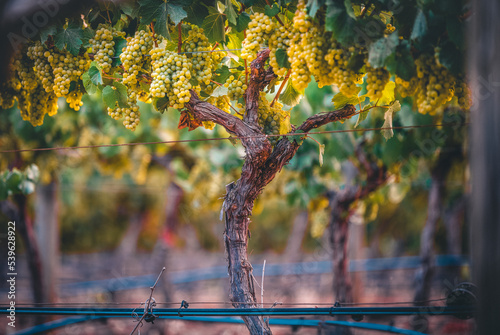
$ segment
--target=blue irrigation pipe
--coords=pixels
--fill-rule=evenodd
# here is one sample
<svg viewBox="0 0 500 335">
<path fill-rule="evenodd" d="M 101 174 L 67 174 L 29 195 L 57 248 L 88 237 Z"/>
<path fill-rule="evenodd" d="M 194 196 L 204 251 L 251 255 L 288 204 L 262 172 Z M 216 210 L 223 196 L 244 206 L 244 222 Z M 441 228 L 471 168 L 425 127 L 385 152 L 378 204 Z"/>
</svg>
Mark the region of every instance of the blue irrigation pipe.
<svg viewBox="0 0 500 335">
<path fill-rule="evenodd" d="M 341 315 L 354 316 L 387 316 L 414 315 L 441 316 L 446 315 L 461 316 L 465 317 L 473 314 L 475 309 L 471 306 L 410 306 L 406 307 L 340 307 L 318 308 L 241 308 L 237 309 L 233 308 L 187 308 L 183 309 L 177 308 L 159 308 L 154 310 L 154 314 L 160 317 L 171 316 L 337 316 Z M 141 309 L 123 308 L 85 308 L 63 307 L 20 307 L 15 310 L 16 314 L 39 315 L 81 315 L 119 317 L 129 317 L 137 310 L 142 313 Z M 0 307 L 0 314 L 9 314 L 10 311 L 7 306 Z"/>
<path fill-rule="evenodd" d="M 303 320 L 295 319 L 270 319 L 269 323 L 273 326 L 310 327 L 318 327 L 322 325 L 339 326 L 355 328 L 398 334 L 409 335 L 425 335 L 424 333 L 390 326 L 371 323 L 358 322 L 340 321 Z M 86 316 L 82 317 L 75 317 L 67 318 L 39 325 L 17 332 L 12 335 L 33 335 L 63 327 L 73 324 L 100 319 L 106 317 L 97 317 Z M 227 323 L 236 324 L 244 324 L 243 320 L 238 318 L 206 317 L 189 317 L 167 316 L 160 319 L 173 320 L 177 320 L 197 322 Z"/>
<path fill-rule="evenodd" d="M 142 276 L 122 277 L 118 278 L 72 283 L 62 285 L 61 290 L 67 294 L 74 294 L 75 291 L 88 290 L 96 290 L 117 291 L 148 287 L 155 281 L 157 275 L 144 275 Z M 410 256 L 408 257 L 364 259 L 360 260 L 351 260 L 349 266 L 350 272 L 365 271 L 378 271 L 400 269 L 409 269 L 418 267 L 421 262 L 419 256 Z M 320 274 L 331 273 L 331 261 L 318 261 L 314 262 L 307 262 L 280 264 L 266 264 L 266 276 L 276 276 L 299 275 Z M 179 272 L 172 272 L 168 274 L 171 284 L 185 284 L 200 281 L 227 278 L 227 266 L 214 266 L 216 267 L 198 269 Z M 436 257 L 436 266 L 459 266 L 468 264 L 467 259 L 461 256 L 447 255 L 440 255 Z M 262 272 L 262 265 L 256 265 L 253 271 L 257 274 Z"/>
</svg>

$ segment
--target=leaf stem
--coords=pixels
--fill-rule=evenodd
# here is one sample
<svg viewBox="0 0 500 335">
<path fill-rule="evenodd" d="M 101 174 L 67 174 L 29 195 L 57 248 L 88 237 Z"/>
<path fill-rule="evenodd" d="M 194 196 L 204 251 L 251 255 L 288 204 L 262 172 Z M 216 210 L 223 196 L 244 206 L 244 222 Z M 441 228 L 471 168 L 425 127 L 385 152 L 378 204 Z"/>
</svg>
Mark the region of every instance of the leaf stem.
<svg viewBox="0 0 500 335">
<path fill-rule="evenodd" d="M 150 26 L 152 34 L 153 34 L 153 38 L 154 44 L 156 48 L 158 47 L 158 43 L 156 37 L 154 26 L 154 24 L 155 23 L 151 22 Z"/>
<path fill-rule="evenodd" d="M 270 105 L 270 107 L 274 107 L 273 106 L 275 102 L 279 97 L 283 89 L 285 84 L 289 78 L 291 70 L 292 69 L 289 69 L 285 77 L 278 90 L 278 91 Z"/>
</svg>

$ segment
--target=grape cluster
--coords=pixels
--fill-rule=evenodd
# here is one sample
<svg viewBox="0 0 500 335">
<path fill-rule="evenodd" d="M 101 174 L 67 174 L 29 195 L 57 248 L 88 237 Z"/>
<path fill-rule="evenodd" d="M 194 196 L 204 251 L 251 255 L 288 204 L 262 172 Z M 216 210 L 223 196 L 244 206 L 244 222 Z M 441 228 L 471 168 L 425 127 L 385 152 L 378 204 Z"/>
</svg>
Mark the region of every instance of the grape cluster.
<svg viewBox="0 0 500 335">
<path fill-rule="evenodd" d="M 153 36 L 148 32 L 144 30 L 140 30 L 135 33 L 134 37 L 127 38 L 127 44 L 120 55 L 120 59 L 124 68 L 123 79 L 123 83 L 127 85 L 137 85 L 137 76 L 139 75 L 139 71 L 147 64 L 145 56 L 153 49 Z"/>
<path fill-rule="evenodd" d="M 385 35 L 389 35 L 395 31 L 397 29 L 391 24 L 387 24 L 385 29 L 384 32 Z"/>
<path fill-rule="evenodd" d="M 398 77 L 395 78 L 396 88 L 397 92 L 404 98 L 405 97 L 412 97 L 417 91 L 419 84 L 418 78 L 411 78 L 410 81 L 403 80 L 402 78 Z"/>
<path fill-rule="evenodd" d="M 26 90 L 31 90 L 37 87 L 38 85 L 37 79 L 35 74 L 33 70 L 34 64 L 32 60 L 26 54 L 27 50 L 23 49 L 15 56 L 14 65 L 16 71 L 22 87 Z"/>
<path fill-rule="evenodd" d="M 74 109 L 75 111 L 79 111 L 81 106 L 83 105 L 83 102 L 81 101 L 84 91 L 85 90 L 81 87 L 78 88 L 73 90 L 66 96 L 66 102 L 69 104 L 70 108 Z"/>
<path fill-rule="evenodd" d="M 216 53 L 211 52 L 212 48 L 205 34 L 203 29 L 193 25 L 191 25 L 191 29 L 188 33 L 188 37 L 183 45 L 188 58 L 192 64 L 192 74 L 199 84 L 201 88 L 205 89 L 210 83 L 213 72 L 217 66 L 219 61 L 222 57 L 220 53 L 214 52 Z"/>
<path fill-rule="evenodd" d="M 241 57 L 246 60 L 251 61 L 255 58 L 259 50 L 261 45 L 266 43 L 269 39 L 273 32 L 275 28 L 275 24 L 270 17 L 262 13 L 255 13 L 250 16 L 251 21 L 248 25 L 246 36 L 243 41 L 242 46 Z"/>
<path fill-rule="evenodd" d="M 94 54 L 94 59 L 101 67 L 103 72 L 107 73 L 111 71 L 112 66 L 113 58 L 115 54 L 114 48 L 115 44 L 114 38 L 119 37 L 125 37 L 125 33 L 118 31 L 107 24 L 100 24 L 93 38 L 89 40 L 92 50 Z"/>
<path fill-rule="evenodd" d="M 444 105 L 452 99 L 454 94 L 455 79 L 445 67 L 439 64 L 434 56 L 426 55 L 421 55 L 416 61 L 417 76 L 419 80 L 419 89 L 417 93 L 417 104 L 419 112 L 425 114 L 435 114 L 440 106 Z"/>
<path fill-rule="evenodd" d="M 23 120 L 28 121 L 34 126 L 38 126 L 43 124 L 44 115 L 54 116 L 57 112 L 58 107 L 57 102 L 57 98 L 53 92 L 47 92 L 41 86 L 37 86 L 36 88 L 30 91 L 22 90 L 18 96 L 17 94 L 18 103 L 18 107 L 20 110 Z"/>
<path fill-rule="evenodd" d="M 54 82 L 53 91 L 57 97 L 67 96 L 70 92 L 70 86 L 72 81 L 77 82 L 85 71 L 86 72 L 90 66 L 90 60 L 87 54 L 74 56 L 70 52 L 53 49 L 54 50 L 44 52 L 45 57 L 47 58 L 53 70 L 54 78 Z"/>
<path fill-rule="evenodd" d="M 38 40 L 35 44 L 28 47 L 27 55 L 34 63 L 34 72 L 38 82 L 42 84 L 46 92 L 52 92 L 54 84 L 54 77 L 52 68 L 49 61 L 45 55 L 45 52 L 48 51 L 47 47 Z"/>
<path fill-rule="evenodd" d="M 137 101 L 138 95 L 134 90 L 130 90 L 127 99 L 127 106 L 122 108 L 115 106 L 115 108 L 107 108 L 108 114 L 110 116 L 114 119 L 117 120 L 124 118 L 123 125 L 128 129 L 134 131 L 140 122 L 140 115 L 139 106 L 137 105 Z"/>
<path fill-rule="evenodd" d="M 224 85 L 228 90 L 228 95 L 230 100 L 237 100 L 243 97 L 246 89 L 247 89 L 247 85 L 239 78 L 235 78 L 232 74 L 228 79 Z"/>
<path fill-rule="evenodd" d="M 216 97 L 210 96 L 206 101 L 213 105 L 225 112 L 228 113 L 230 113 L 230 105 L 228 99 L 227 101 L 227 96 L 220 96 Z"/>
<path fill-rule="evenodd" d="M 330 43 L 330 47 L 325 56 L 325 60 L 328 65 L 330 79 L 327 77 L 318 83 L 322 85 L 334 84 L 338 87 L 340 92 L 347 96 L 357 95 L 358 91 L 356 84 L 360 83 L 361 77 L 359 74 L 348 68 L 349 60 L 352 53 L 356 51 L 354 47 L 347 49 L 344 48 L 337 42 L 333 40 Z"/>
<path fill-rule="evenodd" d="M 465 78 L 459 77 L 456 82 L 455 87 L 455 96 L 456 96 L 458 100 L 458 104 L 462 109 L 466 110 L 470 109 L 471 105 L 471 97 L 470 90 L 466 83 Z"/>
<path fill-rule="evenodd" d="M 181 109 L 190 99 L 191 95 L 189 91 L 193 86 L 188 82 L 191 78 L 191 63 L 185 55 L 180 55 L 174 52 L 166 50 L 163 48 L 155 48 L 150 51 L 152 66 L 152 80 L 150 88 L 151 97 L 168 97 L 170 106 L 177 109 Z"/>
<path fill-rule="evenodd" d="M 290 111 L 283 111 L 283 105 L 276 100 L 271 108 L 269 101 L 267 100 L 264 92 L 261 92 L 259 97 L 258 116 L 258 123 L 262 128 L 265 134 L 270 135 L 276 135 L 289 133 L 291 129 L 290 120 Z M 268 138 L 272 146 L 276 145 L 279 139 L 279 136 L 273 136 Z"/>
<path fill-rule="evenodd" d="M 19 79 L 11 74 L 10 75 L 7 81 L 0 84 L 0 107 L 3 109 L 7 109 L 13 107 L 15 103 L 15 99 L 21 88 L 21 85 Z"/>
<path fill-rule="evenodd" d="M 279 28 L 275 29 L 271 36 L 270 36 L 268 44 L 270 52 L 269 59 L 269 63 L 276 75 L 283 78 L 286 74 L 287 70 L 286 68 L 280 68 L 277 61 L 276 55 L 277 49 L 282 49 L 286 52 L 290 46 L 292 40 L 294 36 L 294 33 L 292 27 L 279 26 Z"/>
<path fill-rule="evenodd" d="M 293 86 L 298 90 L 301 91 L 306 88 L 311 79 L 311 74 L 307 65 L 303 58 L 304 54 L 302 39 L 303 34 L 308 31 L 312 24 L 309 17 L 307 15 L 305 9 L 305 5 L 303 2 L 299 2 L 293 21 L 293 36 L 290 42 L 290 46 L 287 51 L 288 58 L 291 65 L 291 77 Z"/>
<path fill-rule="evenodd" d="M 375 101 L 375 102 L 381 98 L 383 94 L 383 91 L 390 78 L 390 74 L 387 70 L 383 68 L 379 68 L 375 69 L 370 66 L 367 66 L 366 75 L 366 83 L 367 95 L 371 101 Z"/>
</svg>

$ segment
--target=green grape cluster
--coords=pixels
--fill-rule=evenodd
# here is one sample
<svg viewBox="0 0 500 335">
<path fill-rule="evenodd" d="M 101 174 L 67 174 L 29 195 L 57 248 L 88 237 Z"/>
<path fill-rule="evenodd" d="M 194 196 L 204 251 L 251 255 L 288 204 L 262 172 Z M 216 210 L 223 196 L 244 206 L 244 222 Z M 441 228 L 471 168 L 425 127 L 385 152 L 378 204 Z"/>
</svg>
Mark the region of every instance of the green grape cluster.
<svg viewBox="0 0 500 335">
<path fill-rule="evenodd" d="M 270 135 L 277 135 L 289 133 L 291 129 L 290 118 L 290 111 L 283 111 L 283 105 L 276 100 L 271 108 L 269 101 L 268 101 L 264 92 L 261 92 L 259 97 L 258 116 L 258 123 L 263 130 L 265 134 Z M 276 145 L 279 139 L 279 136 L 273 136 L 268 138 L 272 146 Z"/>
<path fill-rule="evenodd" d="M 67 96 L 70 92 L 70 86 L 72 81 L 78 82 L 83 73 L 89 69 L 90 65 L 90 60 L 87 54 L 74 56 L 70 52 L 53 49 L 54 50 L 44 52 L 45 57 L 47 58 L 53 70 L 54 78 L 54 83 L 53 90 L 56 96 L 59 97 Z"/>
<path fill-rule="evenodd" d="M 58 109 L 57 98 L 53 92 L 48 92 L 41 86 L 37 86 L 34 90 L 28 91 L 23 89 L 17 97 L 18 101 L 18 106 L 23 120 L 28 121 L 34 126 L 38 126 L 43 124 L 43 120 L 46 114 L 52 116 L 56 114 Z"/>
<path fill-rule="evenodd" d="M 181 55 L 163 48 L 155 48 L 150 51 L 152 67 L 152 80 L 150 88 L 150 93 L 152 97 L 168 97 L 170 106 L 174 108 L 181 109 L 190 99 L 191 95 L 189 91 L 192 87 L 189 81 L 192 77 L 191 72 L 191 63 L 185 55 Z"/>
<path fill-rule="evenodd" d="M 218 108 L 227 113 L 230 113 L 230 105 L 227 96 L 219 96 L 215 97 L 211 96 L 207 99 L 207 102 L 213 105 Z"/>
<path fill-rule="evenodd" d="M 101 67 L 103 72 L 107 73 L 111 71 L 112 66 L 113 58 L 115 54 L 114 48 L 115 44 L 114 38 L 119 37 L 125 37 L 125 33 L 117 30 L 107 24 L 100 24 L 97 29 L 93 38 L 89 40 L 92 50 L 94 54 L 94 59 Z"/>
<path fill-rule="evenodd" d="M 461 108 L 465 110 L 469 110 L 471 107 L 471 95 L 470 90 L 465 80 L 465 78 L 459 77 L 456 82 L 455 87 L 455 96 L 456 96 L 458 100 L 458 104 Z"/>
<path fill-rule="evenodd" d="M 123 83 L 127 85 L 137 85 L 137 77 L 141 69 L 147 64 L 145 55 L 149 54 L 153 47 L 154 40 L 152 34 L 144 30 L 140 30 L 135 33 L 134 37 L 128 37 L 126 47 L 123 48 L 120 57 L 124 70 L 123 77 Z"/>
<path fill-rule="evenodd" d="M 123 124 L 127 129 L 134 131 L 140 122 L 140 116 L 141 114 L 139 110 L 139 106 L 137 104 L 138 95 L 136 91 L 130 90 L 127 99 L 127 106 L 122 108 L 120 107 L 111 108 L 107 107 L 108 115 L 114 119 L 118 120 L 124 117 Z"/>
<path fill-rule="evenodd" d="M 307 65 L 303 58 L 303 54 L 304 52 L 302 42 L 302 35 L 308 31 L 312 24 L 306 13 L 305 5 L 303 2 L 299 2 L 293 21 L 293 30 L 292 32 L 293 36 L 290 42 L 290 46 L 287 51 L 288 58 L 291 65 L 291 77 L 293 86 L 299 91 L 305 90 L 305 88 L 311 80 L 311 74 Z"/>
<path fill-rule="evenodd" d="M 69 93 L 67 94 L 66 98 L 66 102 L 69 104 L 70 108 L 74 109 L 75 111 L 79 111 L 81 106 L 83 105 L 82 99 L 83 93 L 84 95 L 84 90 L 82 87 L 78 87 L 78 88 L 73 90 Z"/>
<path fill-rule="evenodd" d="M 230 100 L 237 100 L 243 97 L 247 88 L 247 85 L 239 78 L 235 78 L 232 74 L 228 79 L 224 85 L 228 90 L 228 95 Z"/>
<path fill-rule="evenodd" d="M 389 82 L 390 76 L 389 72 L 384 68 L 379 68 L 375 69 L 370 66 L 367 66 L 366 73 L 366 83 L 367 95 L 371 101 L 375 101 L 375 102 L 381 98 L 383 94 L 383 91 L 387 83 Z"/>
<path fill-rule="evenodd" d="M 48 51 L 47 47 L 39 41 L 37 41 L 32 45 L 28 47 L 27 55 L 34 63 L 34 72 L 38 82 L 41 83 L 44 88 L 47 92 L 53 91 L 54 83 L 54 77 L 52 68 L 49 61 L 45 55 L 45 52 Z"/>
<path fill-rule="evenodd" d="M 0 84 L 0 108 L 5 109 L 12 108 L 15 103 L 15 99 L 21 88 L 20 81 L 15 77 L 11 75 L 6 82 Z"/>
<path fill-rule="evenodd" d="M 325 60 L 325 51 L 324 49 L 327 44 L 325 32 L 323 28 L 316 24 L 311 24 L 311 26 L 307 32 L 303 33 L 301 42 L 302 52 L 300 57 L 306 62 L 310 73 L 315 77 L 318 82 L 323 86 L 324 77 L 328 77 L 330 71 Z"/>
<path fill-rule="evenodd" d="M 276 75 L 280 77 L 284 77 L 287 72 L 287 68 L 280 68 L 276 57 L 276 53 L 278 49 L 282 49 L 286 52 L 290 46 L 292 40 L 294 36 L 294 32 L 292 27 L 279 26 L 279 28 L 275 29 L 271 36 L 270 36 L 268 44 L 270 52 L 269 59 L 269 63 Z"/>
<path fill-rule="evenodd" d="M 205 89 L 208 84 L 209 86 L 212 74 L 222 56 L 220 53 L 212 52 L 212 48 L 202 28 L 192 25 L 185 43 L 183 43 L 184 49 L 188 58 L 192 64 L 192 74 L 199 84 L 201 88 Z"/>
<path fill-rule="evenodd" d="M 248 26 L 245 39 L 243 41 L 242 46 L 241 57 L 248 61 L 252 61 L 256 56 L 262 44 L 265 44 L 269 39 L 275 29 L 275 24 L 270 17 L 262 13 L 255 13 L 250 16 L 251 21 Z"/>
<path fill-rule="evenodd" d="M 340 92 L 347 96 L 352 96 L 358 94 L 358 89 L 356 84 L 360 83 L 361 77 L 359 74 L 348 68 L 349 60 L 352 53 L 356 51 L 354 47 L 347 49 L 344 48 L 337 42 L 333 40 L 330 43 L 330 47 L 325 56 L 325 61 L 328 63 L 329 75 L 323 77 L 317 82 L 321 86 L 335 84 L 338 88 Z"/>
<path fill-rule="evenodd" d="M 387 24 L 385 29 L 384 32 L 385 35 L 389 35 L 395 31 L 397 29 L 391 24 Z"/>
<path fill-rule="evenodd" d="M 428 55 L 422 55 L 415 61 L 417 72 L 417 76 L 419 79 L 419 89 L 417 93 L 417 104 L 419 112 L 425 114 L 435 114 L 440 107 L 448 102 L 454 97 L 455 79 L 447 69 L 438 63 L 435 57 Z"/>
<path fill-rule="evenodd" d="M 32 90 L 38 86 L 38 82 L 35 74 L 33 70 L 34 64 L 32 60 L 27 56 L 26 51 L 28 51 L 24 48 L 15 56 L 14 63 L 14 68 L 15 68 L 20 81 L 22 87 L 26 90 Z"/>
<path fill-rule="evenodd" d="M 411 78 L 410 81 L 403 80 L 402 78 L 396 76 L 395 80 L 397 93 L 398 92 L 403 98 L 408 97 L 412 97 L 417 91 L 419 84 L 418 78 Z"/>
</svg>

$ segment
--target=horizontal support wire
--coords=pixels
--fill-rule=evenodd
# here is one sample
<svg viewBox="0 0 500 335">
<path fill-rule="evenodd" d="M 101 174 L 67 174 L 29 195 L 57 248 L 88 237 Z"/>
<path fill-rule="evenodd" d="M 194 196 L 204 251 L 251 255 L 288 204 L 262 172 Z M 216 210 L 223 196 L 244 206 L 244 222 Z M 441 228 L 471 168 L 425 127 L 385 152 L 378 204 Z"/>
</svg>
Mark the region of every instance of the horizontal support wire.
<svg viewBox="0 0 500 335">
<path fill-rule="evenodd" d="M 426 335 L 420 332 L 399 328 L 393 326 L 362 322 L 342 321 L 305 320 L 297 319 L 270 319 L 269 322 L 272 326 L 310 327 L 317 327 L 325 325 L 330 326 L 339 326 L 370 330 L 388 333 L 408 335 Z M 100 317 L 84 316 L 82 317 L 75 317 L 63 319 L 39 325 L 17 332 L 12 335 L 28 335 L 39 334 L 40 332 L 52 330 L 74 324 L 89 321 L 102 319 L 107 317 Z M 161 318 L 165 320 L 178 320 L 195 322 L 216 323 L 243 324 L 243 320 L 238 318 L 218 317 L 174 317 L 169 316 Z"/>
<path fill-rule="evenodd" d="M 354 316 L 375 315 L 379 316 L 400 315 L 431 315 L 440 316 L 444 315 L 463 316 L 467 316 L 474 313 L 474 308 L 470 306 L 412 306 L 410 307 L 341 307 L 319 308 L 215 308 L 196 309 L 160 308 L 154 310 L 154 314 L 159 317 L 166 316 L 305 316 L 309 315 L 324 316 L 329 316 L 350 315 Z M 15 309 L 16 314 L 41 315 L 84 315 L 118 317 L 130 317 L 135 309 L 129 308 L 68 308 L 46 307 L 23 307 Z M 7 306 L 1 306 L 0 314 L 9 314 L 10 311 Z"/>
<path fill-rule="evenodd" d="M 458 123 L 445 123 L 443 124 L 413 125 L 414 126 L 401 126 L 358 129 L 348 129 L 300 133 L 257 135 L 253 136 L 212 138 L 200 139 L 192 139 L 165 141 L 143 142 L 112 144 L 91 145 L 85 146 L 59 147 L 51 147 L 24 149 L 0 150 L 0 153 L 8 153 L 27 152 L 42 151 L 65 150 L 87 149 L 92 148 L 129 146 L 144 145 L 167 144 L 198 142 L 218 141 L 266 137 L 291 137 L 295 136 L 299 139 L 307 135 L 324 134 L 346 133 L 374 131 L 381 130 L 393 130 L 410 129 L 429 128 L 466 126 L 470 123 L 456 124 Z"/>
</svg>

